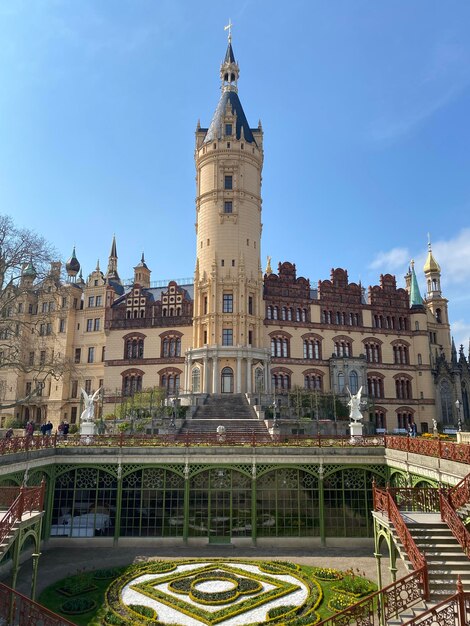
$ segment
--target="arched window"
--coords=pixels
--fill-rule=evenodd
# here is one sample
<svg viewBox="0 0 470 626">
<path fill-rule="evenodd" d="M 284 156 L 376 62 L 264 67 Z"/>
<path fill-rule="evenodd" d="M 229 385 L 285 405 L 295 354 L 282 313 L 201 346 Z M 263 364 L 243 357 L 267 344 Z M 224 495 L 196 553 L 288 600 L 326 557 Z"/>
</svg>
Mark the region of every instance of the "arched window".
<svg viewBox="0 0 470 626">
<path fill-rule="evenodd" d="M 344 392 L 345 384 L 345 380 L 344 375 L 341 371 L 338 375 L 338 393 L 342 393 Z"/>
<path fill-rule="evenodd" d="M 441 409 L 441 417 L 443 424 L 452 424 L 454 420 L 453 419 L 452 394 L 451 387 L 449 381 L 445 379 L 441 381 L 439 388 L 440 393 Z"/>
<path fill-rule="evenodd" d="M 122 395 L 127 397 L 132 396 L 142 390 L 143 376 L 143 372 L 139 370 L 135 370 L 127 370 L 121 374 L 122 378 Z"/>
<path fill-rule="evenodd" d="M 144 355 L 144 336 L 139 334 L 140 335 L 128 335 L 124 338 L 125 342 L 124 347 L 124 359 L 130 360 L 137 359 L 142 359 Z"/>
<path fill-rule="evenodd" d="M 368 376 L 367 380 L 368 390 L 368 395 L 373 398 L 384 398 L 384 392 L 383 377 L 377 374 L 373 374 Z"/>
<path fill-rule="evenodd" d="M 349 387 L 350 391 L 352 394 L 356 394 L 359 388 L 359 386 L 358 381 L 359 381 L 357 372 L 353 370 L 353 371 L 350 372 L 349 377 Z"/>
<path fill-rule="evenodd" d="M 200 391 L 200 387 L 201 373 L 199 368 L 195 367 L 192 371 L 192 392 L 195 393 L 199 393 Z"/>
<path fill-rule="evenodd" d="M 321 345 L 319 339 L 309 337 L 304 339 L 303 344 L 303 359 L 321 359 L 320 353 L 320 349 Z"/>
<path fill-rule="evenodd" d="M 397 399 L 412 399 L 412 390 L 411 381 L 409 378 L 402 376 L 395 377 L 396 395 Z"/>
<path fill-rule="evenodd" d="M 402 343 L 396 343 L 393 345 L 394 363 L 397 364 L 409 364 L 409 351 L 408 346 Z"/>
<path fill-rule="evenodd" d="M 161 357 L 166 358 L 181 357 L 181 337 L 174 334 L 169 334 L 162 339 L 161 350 Z"/>
<path fill-rule="evenodd" d="M 290 349 L 289 338 L 284 335 L 276 336 L 271 337 L 271 357 L 277 357 L 288 358 L 290 354 Z"/>
<path fill-rule="evenodd" d="M 322 377 L 320 373 L 316 372 L 308 372 L 304 374 L 304 388 L 310 390 L 322 390 Z"/>
<path fill-rule="evenodd" d="M 366 360 L 370 363 L 381 363 L 381 348 L 380 344 L 376 342 L 369 341 L 364 344 L 366 356 Z"/>
<path fill-rule="evenodd" d="M 262 393 L 264 389 L 264 374 L 263 369 L 258 367 L 255 371 L 255 392 L 258 393 Z"/>
<path fill-rule="evenodd" d="M 221 376 L 221 393 L 233 393 L 233 371 L 230 367 L 226 367 L 222 369 Z"/>
</svg>

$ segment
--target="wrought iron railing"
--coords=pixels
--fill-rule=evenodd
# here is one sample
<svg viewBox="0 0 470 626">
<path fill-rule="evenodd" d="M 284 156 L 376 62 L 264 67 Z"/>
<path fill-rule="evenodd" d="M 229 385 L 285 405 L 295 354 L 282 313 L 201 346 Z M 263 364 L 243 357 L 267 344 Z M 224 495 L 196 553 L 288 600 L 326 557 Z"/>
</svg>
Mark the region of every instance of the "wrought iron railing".
<svg viewBox="0 0 470 626">
<path fill-rule="evenodd" d="M 20 521 L 25 513 L 36 511 L 41 512 L 43 508 L 45 489 L 44 479 L 39 487 L 24 487 L 18 488 L 14 487 L 8 488 L 2 488 L 3 494 L 7 493 L 7 489 L 16 490 L 16 498 L 14 499 L 6 512 L 0 520 L 0 545 L 9 536 L 15 524 Z M 10 495 L 10 499 L 13 497 Z"/>
<path fill-rule="evenodd" d="M 202 433 L 193 432 L 160 434 L 156 435 L 136 434 L 97 435 L 91 436 L 69 435 L 65 438 L 55 435 L 51 437 L 16 437 L 6 440 L 0 440 L 0 455 L 5 454 L 44 449 L 62 447 L 90 446 L 95 447 L 154 447 L 212 445 L 240 446 L 309 447 L 329 448 L 334 447 L 384 447 L 384 436 L 348 437 L 316 435 L 301 435 L 293 434 L 271 435 L 250 429 L 232 432 L 228 431 L 222 436 L 215 431 L 218 423 L 214 421 L 214 432 Z"/>
<path fill-rule="evenodd" d="M 74 623 L 56 614 L 32 600 L 2 583 L 0 583 L 0 623 L 13 626 L 74 626 Z"/>
<path fill-rule="evenodd" d="M 395 436 L 385 435 L 385 447 L 392 449 L 429 456 L 470 464 L 470 445 L 466 444 L 462 444 L 437 438 L 428 438 Z"/>
<path fill-rule="evenodd" d="M 440 511 L 440 504 L 439 489 L 431 487 L 415 488 L 388 488 L 387 490 L 400 511 L 438 512 Z"/>
<path fill-rule="evenodd" d="M 354 626 L 360 624 L 360 626 L 382 626 L 390 619 L 397 618 L 402 611 L 415 605 L 421 601 L 424 595 L 423 584 L 424 572 L 419 569 L 374 593 L 350 607 L 318 623 L 317 626 Z"/>
<path fill-rule="evenodd" d="M 440 493 L 440 506 L 441 518 L 447 525 L 452 532 L 454 536 L 460 544 L 467 557 L 470 558 L 470 534 L 459 515 L 450 502 L 445 491 L 441 490 Z"/>
<path fill-rule="evenodd" d="M 425 599 L 429 597 L 429 585 L 426 559 L 417 546 L 411 534 L 389 489 L 385 490 L 378 488 L 374 483 L 373 488 L 373 493 L 374 511 L 386 514 L 389 521 L 393 526 L 409 560 L 415 570 L 422 570 L 422 582 Z"/>
<path fill-rule="evenodd" d="M 470 474 L 469 474 L 461 480 L 457 485 L 448 490 L 447 495 L 449 501 L 454 509 L 457 510 L 466 504 L 470 502 Z"/>
<path fill-rule="evenodd" d="M 449 597 L 408 621 L 401 623 L 405 626 L 461 626 L 470 624 L 470 593 L 464 592 L 460 578 L 457 587 L 457 593 Z"/>
</svg>

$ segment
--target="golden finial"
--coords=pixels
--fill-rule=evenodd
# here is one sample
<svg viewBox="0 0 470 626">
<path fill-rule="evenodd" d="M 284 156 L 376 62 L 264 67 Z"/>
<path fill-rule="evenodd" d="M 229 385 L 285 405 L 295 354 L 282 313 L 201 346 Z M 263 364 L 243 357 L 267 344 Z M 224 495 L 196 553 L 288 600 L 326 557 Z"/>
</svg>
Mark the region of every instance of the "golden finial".
<svg viewBox="0 0 470 626">
<path fill-rule="evenodd" d="M 266 275 L 268 275 L 272 274 L 271 261 L 271 256 L 268 255 L 267 258 L 267 264 L 265 272 Z"/>
</svg>

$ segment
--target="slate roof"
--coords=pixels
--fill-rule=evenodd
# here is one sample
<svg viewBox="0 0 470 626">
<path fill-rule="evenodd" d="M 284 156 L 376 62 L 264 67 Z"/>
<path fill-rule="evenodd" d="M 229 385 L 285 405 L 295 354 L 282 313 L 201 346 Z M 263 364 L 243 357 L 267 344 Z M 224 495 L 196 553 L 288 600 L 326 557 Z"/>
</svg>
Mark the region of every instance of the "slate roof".
<svg viewBox="0 0 470 626">
<path fill-rule="evenodd" d="M 237 93 L 234 91 L 223 91 L 206 135 L 204 139 L 204 143 L 208 143 L 221 138 L 222 126 L 226 108 L 228 103 L 230 104 L 233 112 L 236 116 L 236 138 L 239 140 L 241 136 L 241 128 L 243 127 L 244 138 L 247 143 L 256 143 L 256 142 L 247 120 Z"/>
</svg>

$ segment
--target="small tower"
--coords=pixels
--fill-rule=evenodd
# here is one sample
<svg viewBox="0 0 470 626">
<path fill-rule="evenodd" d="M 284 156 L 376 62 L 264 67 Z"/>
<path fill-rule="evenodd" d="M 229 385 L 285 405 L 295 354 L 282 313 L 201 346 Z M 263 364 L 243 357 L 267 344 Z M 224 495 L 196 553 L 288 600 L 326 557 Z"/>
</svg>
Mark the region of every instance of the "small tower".
<svg viewBox="0 0 470 626">
<path fill-rule="evenodd" d="M 433 256 L 432 251 L 431 243 L 429 240 L 428 247 L 428 253 L 424 268 L 424 272 L 426 277 L 427 287 L 427 299 L 428 301 L 435 298 L 442 298 L 440 282 L 441 268 Z"/>
<path fill-rule="evenodd" d="M 111 280 L 120 283 L 120 278 L 118 272 L 118 261 L 116 241 L 115 235 L 113 235 L 112 245 L 111 247 L 110 254 L 108 260 L 108 265 L 106 274 L 106 278 L 108 281 Z"/>
<path fill-rule="evenodd" d="M 76 256 L 76 251 L 74 245 L 71 257 L 67 260 L 66 265 L 66 270 L 69 282 L 76 282 L 76 278 L 80 270 L 80 264 Z"/>
<path fill-rule="evenodd" d="M 35 268 L 33 264 L 32 257 L 29 262 L 22 271 L 21 278 L 21 285 L 27 289 L 32 288 L 33 284 L 37 277 L 37 273 Z"/>
<path fill-rule="evenodd" d="M 150 288 L 150 277 L 151 271 L 148 267 L 145 262 L 144 253 L 142 255 L 140 263 L 134 267 L 134 284 L 138 284 L 144 288 Z"/>
</svg>

